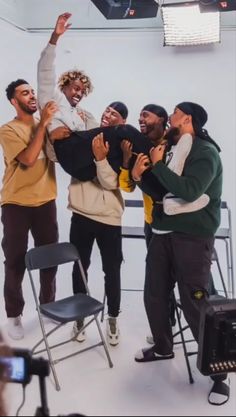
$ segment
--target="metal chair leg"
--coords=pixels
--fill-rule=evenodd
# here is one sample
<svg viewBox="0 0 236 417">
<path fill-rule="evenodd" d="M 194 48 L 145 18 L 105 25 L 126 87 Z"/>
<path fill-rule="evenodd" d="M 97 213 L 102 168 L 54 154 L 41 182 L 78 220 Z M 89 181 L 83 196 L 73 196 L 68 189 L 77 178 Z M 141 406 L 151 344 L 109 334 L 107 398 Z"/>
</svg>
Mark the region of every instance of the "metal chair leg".
<svg viewBox="0 0 236 417">
<path fill-rule="evenodd" d="M 95 319 L 99 333 L 101 338 L 106 355 L 108 360 L 109 366 L 111 368 L 113 368 L 113 365 L 106 342 L 103 334 L 101 328 L 98 318 L 96 317 Z"/>
<path fill-rule="evenodd" d="M 103 323 L 104 319 L 105 312 L 106 298 L 106 294 L 104 291 L 103 304 L 103 308 L 101 316 L 101 323 Z"/>
<path fill-rule="evenodd" d="M 184 352 L 184 355 L 188 372 L 189 378 L 189 383 L 192 384 L 194 383 L 194 379 L 193 378 L 189 360 L 189 355 L 186 348 L 186 343 L 185 341 L 183 331 L 184 333 L 184 329 L 182 326 L 179 312 L 176 300 L 175 301 L 176 313 L 178 324 L 180 330 L 179 332 L 181 339 L 182 344 Z"/>
</svg>

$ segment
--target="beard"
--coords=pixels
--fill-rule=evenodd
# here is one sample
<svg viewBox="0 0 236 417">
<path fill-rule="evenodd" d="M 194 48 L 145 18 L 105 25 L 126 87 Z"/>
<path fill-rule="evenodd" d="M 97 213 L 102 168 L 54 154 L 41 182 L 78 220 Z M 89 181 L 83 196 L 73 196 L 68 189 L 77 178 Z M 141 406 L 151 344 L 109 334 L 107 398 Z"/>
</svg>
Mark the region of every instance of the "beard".
<svg viewBox="0 0 236 417">
<path fill-rule="evenodd" d="M 180 138 L 180 132 L 179 128 L 175 127 L 170 127 L 165 134 L 164 139 L 166 139 L 168 144 L 168 148 L 171 148 L 171 146 L 176 145 L 176 144 Z"/>
<path fill-rule="evenodd" d="M 30 115 L 33 115 L 37 110 L 38 109 L 33 109 L 28 106 L 25 104 L 19 101 L 18 100 L 18 104 L 21 109 L 22 110 L 26 113 Z"/>
</svg>

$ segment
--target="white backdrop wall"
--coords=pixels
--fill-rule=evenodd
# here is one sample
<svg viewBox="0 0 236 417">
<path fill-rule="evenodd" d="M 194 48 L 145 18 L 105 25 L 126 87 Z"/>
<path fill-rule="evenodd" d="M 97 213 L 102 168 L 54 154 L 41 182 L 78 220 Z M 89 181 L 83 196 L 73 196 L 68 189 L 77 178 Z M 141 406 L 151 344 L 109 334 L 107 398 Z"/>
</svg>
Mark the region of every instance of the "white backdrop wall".
<svg viewBox="0 0 236 417">
<path fill-rule="evenodd" d="M 128 105 L 130 113 L 128 122 L 138 127 L 138 118 L 140 109 L 146 104 L 153 102 L 165 106 L 168 112 L 172 111 L 174 105 L 182 101 L 194 101 L 203 105 L 208 110 L 209 120 L 206 127 L 213 138 L 218 142 L 222 149 L 222 157 L 224 168 L 224 185 L 223 198 L 227 200 L 232 209 L 235 223 L 236 193 L 235 183 L 236 177 L 235 159 L 236 154 L 236 30 L 222 31 L 221 43 L 213 46 L 176 48 L 172 47 L 163 47 L 163 34 L 157 31 L 125 31 L 87 31 L 67 33 L 59 43 L 56 68 L 58 75 L 65 70 L 76 67 L 85 70 L 91 77 L 95 88 L 93 93 L 87 98 L 83 100 L 83 106 L 93 113 L 99 121 L 103 109 L 112 101 L 117 100 L 123 101 Z M 4 23 L 0 23 L 1 37 L 0 53 L 1 57 L 0 76 L 0 125 L 14 116 L 14 112 L 5 97 L 5 88 L 11 81 L 21 77 L 27 79 L 36 89 L 36 66 L 41 51 L 49 39 L 50 33 L 30 34 L 19 31 Z M 58 202 L 59 218 L 61 229 L 61 240 L 68 237 L 69 215 L 66 209 L 67 199 L 66 188 L 70 179 L 58 166 L 57 170 L 59 195 Z M 3 169 L 3 163 L 1 159 L 1 174 Z M 135 219 L 126 218 L 127 222 Z M 132 197 L 137 196 L 137 192 Z"/>
</svg>

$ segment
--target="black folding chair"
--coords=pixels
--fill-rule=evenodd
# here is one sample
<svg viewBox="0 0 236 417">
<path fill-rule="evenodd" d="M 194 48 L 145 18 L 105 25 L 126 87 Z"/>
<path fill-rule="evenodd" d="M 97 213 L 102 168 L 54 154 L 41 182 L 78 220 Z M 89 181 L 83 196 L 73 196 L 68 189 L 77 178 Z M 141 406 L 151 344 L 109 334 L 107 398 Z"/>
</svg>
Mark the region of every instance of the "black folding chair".
<svg viewBox="0 0 236 417">
<path fill-rule="evenodd" d="M 235 298 L 235 283 L 233 255 L 233 247 L 232 234 L 232 230 L 231 211 L 226 201 L 221 201 L 221 208 L 222 220 L 224 220 L 223 217 L 226 217 L 226 223 L 224 227 L 223 221 L 218 229 L 215 235 L 215 239 L 219 241 L 223 241 L 225 243 L 226 259 L 228 279 L 228 289 L 227 293 L 231 296 L 229 298 Z M 217 252 L 216 254 L 218 259 Z M 223 215 L 226 214 L 226 216 Z"/>
<path fill-rule="evenodd" d="M 103 304 L 97 300 L 91 297 L 86 278 L 79 254 L 75 246 L 68 242 L 64 243 L 58 243 L 41 246 L 29 250 L 25 257 L 25 263 L 29 275 L 43 337 L 32 349 L 33 354 L 38 354 L 47 351 L 48 358 L 55 382 L 56 390 L 61 390 L 55 368 L 55 364 L 61 361 L 74 356 L 78 354 L 99 346 L 103 346 L 108 360 L 109 366 L 113 367 L 112 363 L 105 339 L 102 332 L 98 318 L 99 313 L 103 310 Z M 88 294 L 78 294 L 45 304 L 39 305 L 34 279 L 34 275 L 31 271 L 46 269 L 72 262 L 77 262 Z M 49 344 L 48 338 L 65 324 L 79 320 L 83 320 L 88 317 L 90 318 L 86 325 L 79 331 L 81 332 L 93 322 L 95 321 L 97 326 L 100 337 L 100 341 L 96 344 L 90 346 L 63 357 L 53 359 L 51 350 L 55 348 L 66 344 L 74 340 L 71 338 L 51 346 Z M 52 330 L 46 333 L 42 314 L 59 323 Z M 36 350 L 44 341 L 45 349 Z"/>
</svg>

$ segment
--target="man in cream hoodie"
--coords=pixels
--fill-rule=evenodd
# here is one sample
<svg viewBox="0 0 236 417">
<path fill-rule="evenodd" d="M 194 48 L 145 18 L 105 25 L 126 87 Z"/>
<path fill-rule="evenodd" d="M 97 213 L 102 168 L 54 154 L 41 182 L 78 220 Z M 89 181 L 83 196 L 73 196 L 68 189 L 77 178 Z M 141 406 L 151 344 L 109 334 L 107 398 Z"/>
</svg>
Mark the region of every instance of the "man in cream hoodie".
<svg viewBox="0 0 236 417">
<path fill-rule="evenodd" d="M 113 171 L 106 158 L 109 151 L 109 144 L 104 144 L 103 137 L 100 135 L 93 140 L 93 151 L 95 158 L 97 176 L 91 181 L 82 182 L 72 178 L 69 188 L 69 203 L 68 207 L 72 212 L 70 240 L 77 248 L 80 254 L 82 263 L 87 274 L 93 245 L 96 239 L 101 253 L 103 269 L 105 276 L 105 288 L 108 304 L 107 334 L 109 343 L 116 346 L 119 342 L 119 331 L 117 321 L 120 308 L 120 269 L 122 260 L 121 235 L 121 219 L 124 208 L 122 196 L 119 190 L 118 175 Z M 68 71 L 60 76 L 57 89 L 55 69 L 56 45 L 58 40 L 70 26 L 68 20 L 71 15 L 67 12 L 58 17 L 55 28 L 51 36 L 49 43 L 43 51 L 38 64 L 38 91 L 39 103 L 42 107 L 49 97 L 57 103 L 58 111 L 55 115 L 49 128 L 51 140 L 68 137 L 72 131 L 90 129 L 99 126 L 92 115 L 79 107 L 80 100 L 92 91 L 92 85 L 90 79 L 83 71 L 77 70 Z M 125 123 L 128 113 L 126 106 L 118 101 L 109 105 L 103 114 L 100 126 L 112 126 Z M 80 273 L 75 265 L 73 271 L 73 293 L 86 292 Z M 84 322 L 75 322 L 73 329 L 73 336 L 81 342 L 85 340 L 85 333 L 82 329 Z"/>
</svg>

